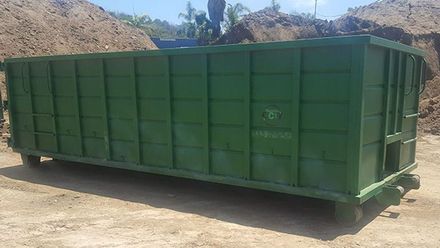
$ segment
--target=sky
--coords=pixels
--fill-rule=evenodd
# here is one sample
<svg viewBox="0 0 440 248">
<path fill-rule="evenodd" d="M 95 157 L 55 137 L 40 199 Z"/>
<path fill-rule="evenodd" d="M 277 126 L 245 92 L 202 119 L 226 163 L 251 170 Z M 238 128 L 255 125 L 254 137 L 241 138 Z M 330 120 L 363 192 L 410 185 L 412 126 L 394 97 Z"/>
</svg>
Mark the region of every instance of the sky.
<svg viewBox="0 0 440 248">
<path fill-rule="evenodd" d="M 89 0 L 89 1 L 98 5 L 107 10 L 123 12 L 130 14 L 136 13 L 138 15 L 148 14 L 152 19 L 158 18 L 175 24 L 183 22 L 177 15 L 185 10 L 186 0 Z M 369 4 L 376 0 L 318 0 L 318 18 L 325 19 L 334 19 L 345 13 L 349 7 L 354 7 Z M 301 13 L 313 13 L 315 0 L 277 0 L 281 6 L 281 11 L 287 13 L 291 13 L 295 11 Z M 270 5 L 271 0 L 225 0 L 230 4 L 234 4 L 238 2 L 242 3 L 253 11 L 256 11 Z M 199 10 L 205 10 L 207 13 L 207 7 L 206 7 L 208 0 L 191 0 L 195 8 Z"/>
</svg>

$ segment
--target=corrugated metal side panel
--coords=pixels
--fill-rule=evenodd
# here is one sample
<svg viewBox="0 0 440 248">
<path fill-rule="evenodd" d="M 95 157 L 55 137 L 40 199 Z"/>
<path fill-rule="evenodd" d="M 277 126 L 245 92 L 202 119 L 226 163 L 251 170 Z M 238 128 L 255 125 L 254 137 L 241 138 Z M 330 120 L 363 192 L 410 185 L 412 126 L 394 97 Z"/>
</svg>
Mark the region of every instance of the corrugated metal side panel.
<svg viewBox="0 0 440 248">
<path fill-rule="evenodd" d="M 223 53 L 144 57 L 100 58 L 58 61 L 38 61 L 27 63 L 10 63 L 9 78 L 13 103 L 14 133 L 15 147 L 67 155 L 119 162 L 140 166 L 190 171 L 195 173 L 343 192 L 347 192 L 347 142 L 349 119 L 348 109 L 352 52 L 351 46 L 282 49 Z"/>
</svg>

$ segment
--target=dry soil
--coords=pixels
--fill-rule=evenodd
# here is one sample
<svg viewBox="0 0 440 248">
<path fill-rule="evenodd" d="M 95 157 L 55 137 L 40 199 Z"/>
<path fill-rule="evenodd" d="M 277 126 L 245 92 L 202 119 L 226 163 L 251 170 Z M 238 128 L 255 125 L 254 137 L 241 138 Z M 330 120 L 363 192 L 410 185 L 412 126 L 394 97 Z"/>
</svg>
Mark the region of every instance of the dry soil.
<svg viewBox="0 0 440 248">
<path fill-rule="evenodd" d="M 415 172 L 422 177 L 422 189 L 407 193 L 400 206 L 383 209 L 372 201 L 365 206 L 365 219 L 359 226 L 351 228 L 341 227 L 334 222 L 330 202 L 272 193 L 131 172 L 72 163 L 47 161 L 38 170 L 22 166 L 18 155 L 4 149 L 0 154 L 0 242 L 3 247 L 422 247 L 440 247 L 440 241 L 440 165 L 440 136 L 422 136 L 418 146 L 418 159 L 421 167 Z"/>
</svg>

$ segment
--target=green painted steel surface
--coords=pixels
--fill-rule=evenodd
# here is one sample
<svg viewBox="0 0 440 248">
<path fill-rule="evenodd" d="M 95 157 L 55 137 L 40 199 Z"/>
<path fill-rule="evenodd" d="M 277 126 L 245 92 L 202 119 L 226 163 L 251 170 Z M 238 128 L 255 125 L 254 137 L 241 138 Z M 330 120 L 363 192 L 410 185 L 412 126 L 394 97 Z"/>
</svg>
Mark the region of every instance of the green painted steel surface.
<svg viewBox="0 0 440 248">
<path fill-rule="evenodd" d="M 419 90 L 423 75 L 423 51 L 370 36 L 356 36 L 284 42 L 150 51 L 7 59 L 6 66 L 11 118 L 11 146 L 18 152 L 35 155 L 196 179 L 360 204 L 380 192 L 383 186 L 415 168 L 415 145 Z"/>
</svg>

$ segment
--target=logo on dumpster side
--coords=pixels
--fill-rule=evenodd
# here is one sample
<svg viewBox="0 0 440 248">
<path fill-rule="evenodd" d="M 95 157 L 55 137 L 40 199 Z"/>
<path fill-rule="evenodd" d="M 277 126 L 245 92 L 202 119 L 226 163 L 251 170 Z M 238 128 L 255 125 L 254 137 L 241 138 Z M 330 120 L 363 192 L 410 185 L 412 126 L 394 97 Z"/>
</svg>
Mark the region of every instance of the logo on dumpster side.
<svg viewBox="0 0 440 248">
<path fill-rule="evenodd" d="M 283 114 L 279 108 L 279 107 L 272 105 L 268 106 L 267 106 L 263 112 L 262 115 L 263 120 L 268 124 L 273 125 L 279 120 L 282 119 L 283 115 Z"/>
</svg>

